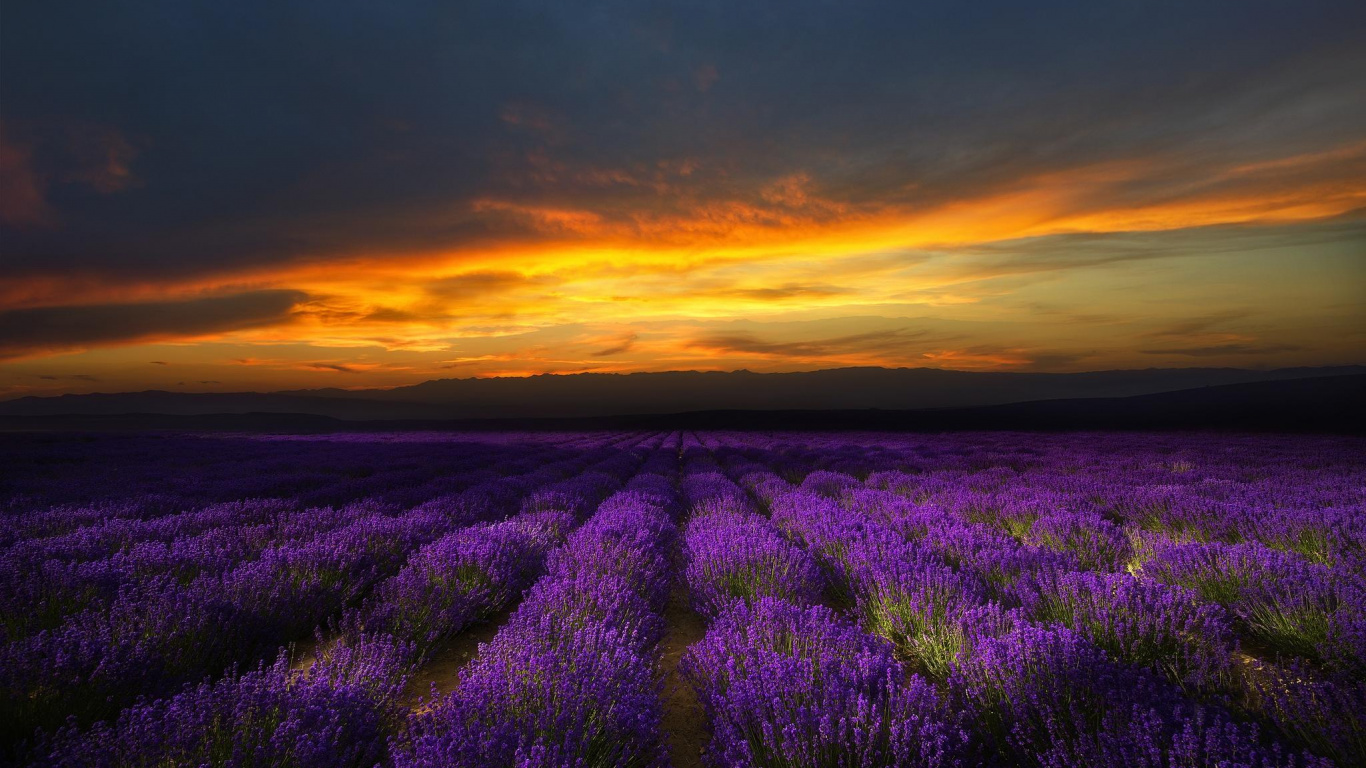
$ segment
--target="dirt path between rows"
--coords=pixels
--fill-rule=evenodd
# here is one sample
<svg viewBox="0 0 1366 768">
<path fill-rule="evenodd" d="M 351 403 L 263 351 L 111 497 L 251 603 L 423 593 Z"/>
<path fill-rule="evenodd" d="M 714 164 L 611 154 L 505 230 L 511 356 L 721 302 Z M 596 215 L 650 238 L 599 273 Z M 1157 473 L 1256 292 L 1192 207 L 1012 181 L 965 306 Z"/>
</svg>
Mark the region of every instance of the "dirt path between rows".
<svg viewBox="0 0 1366 768">
<path fill-rule="evenodd" d="M 402 705 L 415 709 L 433 700 L 432 687 L 436 685 L 437 695 L 444 696 L 455 688 L 460 671 L 478 655 L 479 644 L 491 641 L 511 615 L 512 610 L 507 610 L 496 615 L 487 621 L 476 624 L 461 631 L 434 652 L 427 662 L 410 678 L 404 692 Z"/>
<path fill-rule="evenodd" d="M 681 590 L 675 590 L 665 611 L 666 633 L 661 645 L 662 649 L 661 670 L 664 682 L 662 726 L 674 768 L 698 768 L 702 767 L 701 753 L 709 737 L 706 718 L 692 689 L 678 674 L 678 664 L 687 647 L 703 638 L 707 626 L 705 620 L 690 608 Z"/>
</svg>

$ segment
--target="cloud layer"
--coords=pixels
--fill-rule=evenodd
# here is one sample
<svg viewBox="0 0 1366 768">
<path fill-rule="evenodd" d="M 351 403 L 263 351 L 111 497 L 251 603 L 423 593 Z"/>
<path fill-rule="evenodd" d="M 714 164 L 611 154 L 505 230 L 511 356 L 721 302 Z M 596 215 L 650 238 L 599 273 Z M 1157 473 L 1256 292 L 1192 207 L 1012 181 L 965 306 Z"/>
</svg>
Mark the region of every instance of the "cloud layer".
<svg viewBox="0 0 1366 768">
<path fill-rule="evenodd" d="M 47 352 L 59 352 L 91 346 L 159 339 L 179 339 L 278 324 L 286 320 L 295 306 L 307 297 L 300 291 L 268 290 L 183 301 L 29 308 L 0 312 L 0 358 Z"/>
<path fill-rule="evenodd" d="M 0 79 L 0 355 L 0 394 L 78 388 L 83 374 L 129 386 L 185 380 L 249 386 L 398 384 L 433 375 L 750 366 L 787 369 L 842 364 L 1058 368 L 1189 364 L 1268 365 L 1363 361 L 1361 285 L 1366 284 L 1366 96 L 1366 8 L 1339 0 L 1151 3 L 1080 10 L 1073 2 L 710 2 L 301 4 L 160 1 L 72 13 L 37 2 L 7 10 L 0 68 L 27 76 Z"/>
</svg>

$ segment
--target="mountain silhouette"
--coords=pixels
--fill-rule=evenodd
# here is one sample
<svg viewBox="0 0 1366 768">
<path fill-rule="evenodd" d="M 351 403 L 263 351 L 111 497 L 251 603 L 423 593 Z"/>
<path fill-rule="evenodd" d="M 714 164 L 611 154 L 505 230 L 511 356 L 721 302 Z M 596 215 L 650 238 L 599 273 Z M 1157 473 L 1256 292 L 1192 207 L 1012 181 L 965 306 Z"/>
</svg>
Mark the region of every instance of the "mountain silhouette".
<svg viewBox="0 0 1366 768">
<path fill-rule="evenodd" d="M 268 392 L 192 393 L 157 391 L 26 397 L 0 402 L 0 416 L 26 416 L 147 414 L 190 416 L 217 414 L 298 414 L 353 421 L 404 420 L 593 418 L 712 411 L 804 411 L 964 409 L 1037 401 L 1122 398 L 1214 386 L 1364 374 L 1366 366 L 1261 370 L 1222 368 L 1148 369 L 1070 373 L 968 372 L 921 368 L 846 368 L 794 373 L 708 372 L 543 375 L 520 378 L 444 379 L 391 389 L 350 390 L 328 389 Z"/>
</svg>

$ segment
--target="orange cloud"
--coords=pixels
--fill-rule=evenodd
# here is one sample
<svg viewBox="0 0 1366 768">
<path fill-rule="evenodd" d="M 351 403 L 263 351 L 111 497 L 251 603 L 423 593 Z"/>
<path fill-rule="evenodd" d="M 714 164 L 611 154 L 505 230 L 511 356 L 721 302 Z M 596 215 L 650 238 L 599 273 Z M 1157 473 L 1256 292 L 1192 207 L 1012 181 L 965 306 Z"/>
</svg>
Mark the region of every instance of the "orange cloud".
<svg viewBox="0 0 1366 768">
<path fill-rule="evenodd" d="M 32 275 L 0 286 L 0 305 L 14 310 L 111 303 L 189 302 L 222 294 L 290 290 L 302 294 L 288 312 L 246 327 L 206 328 L 185 337 L 215 343 L 369 349 L 410 357 L 423 372 L 457 364 L 479 373 L 649 369 L 662 366 L 725 367 L 726 360 L 759 361 L 779 366 L 913 364 L 963 368 L 1011 368 L 1041 364 L 1029 347 L 920 344 L 833 335 L 775 341 L 692 333 L 687 323 L 698 320 L 764 317 L 790 311 L 859 313 L 887 305 L 915 305 L 947 316 L 984 317 L 1027 276 L 1103 266 L 1129 255 L 1065 259 L 1013 252 L 1009 242 L 1060 234 L 1187 230 L 1214 225 L 1310 222 L 1339 216 L 1366 204 L 1366 178 L 1352 171 L 1366 161 L 1366 145 L 1232 166 L 1196 183 L 1152 194 L 1172 168 L 1155 160 L 1099 164 L 1024 177 L 977 194 L 935 204 L 842 200 L 809 171 L 782 174 L 757 183 L 748 194 L 690 159 L 615 170 L 556 166 L 553 172 L 595 187 L 628 186 L 636 198 L 594 197 L 548 201 L 487 196 L 461 214 L 510 225 L 507 236 L 479 244 L 407 251 L 341 253 L 328 258 L 165 280 L 109 281 L 98 275 Z M 466 354 L 453 349 L 461 340 L 505 338 L 575 324 L 603 328 L 564 342 L 559 354 L 510 345 L 503 351 Z M 381 367 L 342 358 L 309 357 L 279 364 L 324 372 L 378 374 Z M 1245 342 L 1172 345 L 1172 354 L 1199 347 L 1212 356 L 1249 349 Z M 673 330 L 656 338 L 622 329 L 644 322 L 671 322 Z M 138 344 L 177 337 L 129 335 L 100 344 Z M 533 125 L 535 119 L 517 111 L 504 122 Z M 1258 349 L 1289 353 L 1294 344 L 1278 342 Z M 999 252 L 976 252 L 993 243 L 1004 243 Z"/>
<path fill-rule="evenodd" d="M 965 370 L 1010 368 L 1031 365 L 1035 360 L 1022 350 L 1006 350 L 994 351 L 963 349 L 945 349 L 923 353 L 921 357 L 935 366 Z"/>
<path fill-rule="evenodd" d="M 570 273 L 580 280 L 592 277 L 633 281 L 655 275 L 685 276 L 730 265 L 754 265 L 757 291 L 774 283 L 774 276 L 761 274 L 770 265 L 909 249 L 950 248 L 1060 233 L 1158 231 L 1226 224 L 1261 224 L 1321 220 L 1366 206 L 1366 175 L 1354 172 L 1366 163 L 1366 145 L 1357 144 L 1330 151 L 1233 166 L 1191 187 L 1152 194 L 1152 180 L 1168 176 L 1173 162 L 1137 161 L 1103 164 L 1035 175 L 978 194 L 934 204 L 881 201 L 855 203 L 836 199 L 805 171 L 774 177 L 745 196 L 697 185 L 690 194 L 669 193 L 658 199 L 597 200 L 591 197 L 552 204 L 486 197 L 469 204 L 468 216 L 510 224 L 517 233 L 473 244 L 395 251 L 340 252 L 301 261 L 178 278 L 117 280 L 105 275 L 44 273 L 18 277 L 0 286 L 0 307 L 16 307 L 159 299 L 217 291 L 288 287 L 319 293 L 371 294 L 367 302 L 377 307 L 394 307 L 393 298 L 414 297 L 425 283 L 468 272 L 514 272 L 528 277 Z M 645 170 L 576 170 L 601 182 L 654 184 Z M 662 161 L 673 184 L 698 172 L 695 160 Z M 776 267 L 779 280 L 787 267 Z"/>
</svg>

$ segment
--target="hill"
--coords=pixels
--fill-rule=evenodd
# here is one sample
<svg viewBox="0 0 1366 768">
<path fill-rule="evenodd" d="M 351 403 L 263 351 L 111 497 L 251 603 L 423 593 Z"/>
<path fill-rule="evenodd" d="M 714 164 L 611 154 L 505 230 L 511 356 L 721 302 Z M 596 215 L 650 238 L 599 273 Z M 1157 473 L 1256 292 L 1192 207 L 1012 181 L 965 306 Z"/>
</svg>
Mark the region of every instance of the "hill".
<svg viewBox="0 0 1366 768">
<path fill-rule="evenodd" d="M 1366 374 L 1357 374 L 1232 384 L 1118 398 L 1075 398 L 961 408 L 901 410 L 864 409 L 844 410 L 716 410 L 663 414 L 635 414 L 591 417 L 537 418 L 353 420 L 303 413 L 111 414 L 0 415 L 0 430 L 104 431 L 145 430 L 261 432 L 320 432 L 429 430 L 495 430 L 671 429 L 934 431 L 977 430 L 1167 430 L 1200 429 L 1366 434 Z"/>
<path fill-rule="evenodd" d="M 1366 366 L 1261 371 L 1221 368 L 1156 369 L 1066 373 L 968 372 L 918 368 L 848 368 L 796 373 L 706 372 L 546 375 L 523 378 L 443 379 L 387 390 L 305 390 L 280 392 L 194 393 L 155 391 L 20 398 L 0 403 L 0 416 L 25 416 L 149 414 L 182 415 L 269 413 L 307 414 L 351 421 L 408 419 L 551 418 L 590 418 L 711 411 L 744 411 L 909 410 L 986 407 L 1033 401 L 1128 397 L 1212 386 L 1366 373 Z"/>
</svg>

